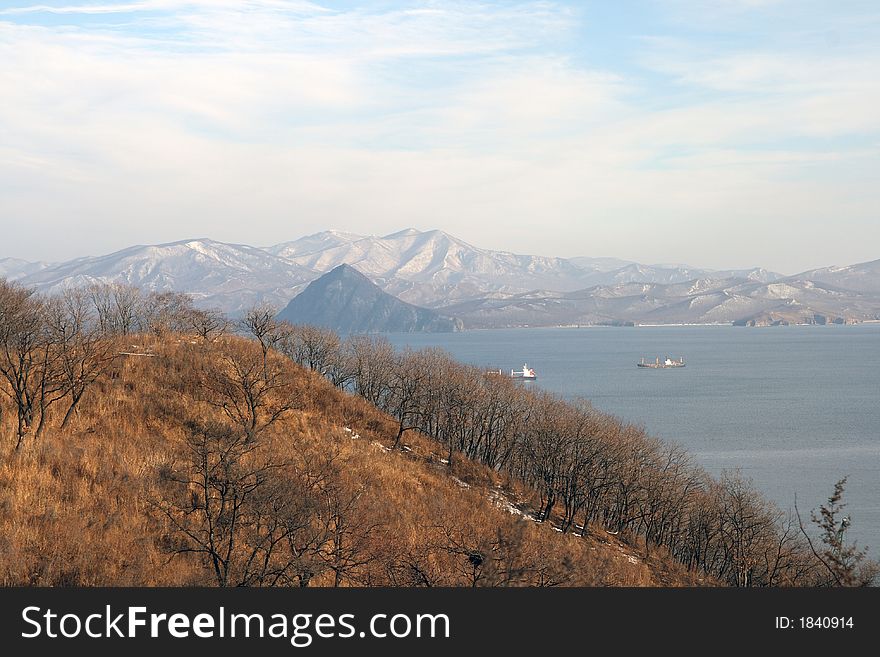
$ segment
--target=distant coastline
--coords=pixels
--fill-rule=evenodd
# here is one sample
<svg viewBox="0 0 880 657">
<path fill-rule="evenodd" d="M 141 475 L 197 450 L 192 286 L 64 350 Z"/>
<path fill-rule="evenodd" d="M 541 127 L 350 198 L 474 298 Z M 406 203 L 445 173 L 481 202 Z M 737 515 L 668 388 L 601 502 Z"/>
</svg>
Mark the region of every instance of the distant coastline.
<svg viewBox="0 0 880 657">
<path fill-rule="evenodd" d="M 824 324 L 813 323 L 761 324 L 753 325 L 739 324 L 732 322 L 698 323 L 658 323 L 644 324 L 640 323 L 592 324 L 529 325 L 463 328 L 461 332 L 534 329 L 564 329 L 568 330 L 585 329 L 612 329 L 621 328 L 625 329 L 644 328 L 686 328 L 709 327 L 759 328 L 814 327 L 820 328 L 835 327 L 851 327 L 865 324 L 880 325 L 880 320 L 871 319 L 854 322 L 840 323 L 829 322 Z"/>
</svg>

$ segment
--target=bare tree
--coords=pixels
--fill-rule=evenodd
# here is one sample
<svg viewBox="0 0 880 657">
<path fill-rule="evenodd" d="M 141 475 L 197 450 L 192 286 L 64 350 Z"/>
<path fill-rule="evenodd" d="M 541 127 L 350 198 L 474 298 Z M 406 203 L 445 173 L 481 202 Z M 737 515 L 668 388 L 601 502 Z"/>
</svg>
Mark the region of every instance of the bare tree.
<svg viewBox="0 0 880 657">
<path fill-rule="evenodd" d="M 383 397 L 387 394 L 389 374 L 394 361 L 394 349 L 386 339 L 370 336 L 354 336 L 348 340 L 347 345 L 351 370 L 351 380 L 355 392 L 373 404 L 382 407 Z"/>
<path fill-rule="evenodd" d="M 328 539 L 320 553 L 326 565 L 333 573 L 333 586 L 339 587 L 347 580 L 356 578 L 359 570 L 376 559 L 375 553 L 369 547 L 376 534 L 382 530 L 382 524 L 371 519 L 371 514 L 363 513 L 362 508 L 367 487 L 363 484 L 353 488 L 333 482 L 322 490 L 322 511 L 328 531 Z"/>
<path fill-rule="evenodd" d="M 42 323 L 42 301 L 31 291 L 0 279 L 0 372 L 8 384 L 3 390 L 11 399 L 17 411 L 16 438 L 16 450 L 20 447 L 25 436 L 30 432 L 34 419 L 34 412 L 41 390 L 41 366 L 43 357 L 41 349 L 45 336 Z"/>
<path fill-rule="evenodd" d="M 426 375 L 423 359 L 413 352 L 407 351 L 396 358 L 391 367 L 385 406 L 388 411 L 398 422 L 398 428 L 393 445 L 396 450 L 405 432 L 412 429 L 417 429 L 421 426 L 420 413 L 423 406 L 424 382 Z"/>
<path fill-rule="evenodd" d="M 283 337 L 280 324 L 275 318 L 276 312 L 274 308 L 268 304 L 263 303 L 253 306 L 241 321 L 241 328 L 258 341 L 262 352 L 265 374 L 268 378 L 268 357 L 270 350 L 275 349 Z"/>
<path fill-rule="evenodd" d="M 256 353 L 250 344 L 232 343 L 225 346 L 222 356 L 215 361 L 211 361 L 203 370 L 198 383 L 205 402 L 221 410 L 252 440 L 261 432 L 271 426 L 283 415 L 295 407 L 294 394 L 295 386 L 290 374 L 286 371 L 278 355 L 273 358 L 268 354 Z"/>
<path fill-rule="evenodd" d="M 77 339 L 78 326 L 68 321 L 63 310 L 63 302 L 59 296 L 43 299 L 40 308 L 40 338 L 38 346 L 38 359 L 37 378 L 39 391 L 37 395 L 39 414 L 35 438 L 40 438 L 45 431 L 49 408 L 68 395 L 67 381 L 63 369 L 63 359 L 65 353 Z"/>
<path fill-rule="evenodd" d="M 212 343 L 224 335 L 229 329 L 229 321 L 221 311 L 217 310 L 207 310 L 195 309 L 188 316 L 188 329 L 192 331 L 206 343 Z"/>
<path fill-rule="evenodd" d="M 116 335 L 128 335 L 134 332 L 138 327 L 138 318 L 141 311 L 143 299 L 140 290 L 131 286 L 113 283 L 114 284 L 97 284 L 89 287 L 89 295 L 97 313 L 99 326 L 105 334 Z"/>
<path fill-rule="evenodd" d="M 88 388 L 110 369 L 116 355 L 113 339 L 103 333 L 97 320 L 97 314 L 87 292 L 79 288 L 72 288 L 61 293 L 47 309 L 46 320 L 51 342 L 58 346 L 58 367 L 64 394 L 70 398 L 60 429 L 65 429 L 76 412 L 79 404 Z"/>
<path fill-rule="evenodd" d="M 164 465 L 161 475 L 166 487 L 164 496 L 157 506 L 170 523 L 167 547 L 175 555 L 194 554 L 202 558 L 217 586 L 309 586 L 314 578 L 330 570 L 336 587 L 358 576 L 360 570 L 376 558 L 370 544 L 379 525 L 361 512 L 365 486 L 351 487 L 341 479 L 343 469 L 335 452 L 300 443 L 282 457 L 277 441 L 251 440 L 242 432 L 224 425 L 188 422 L 182 463 Z"/>
<path fill-rule="evenodd" d="M 186 443 L 188 454 L 184 468 L 168 468 L 163 473 L 165 481 L 183 488 L 159 506 L 176 531 L 185 540 L 172 549 L 176 554 L 194 553 L 203 556 L 210 565 L 216 584 L 221 587 L 248 582 L 253 572 L 251 566 L 259 558 L 261 550 L 269 549 L 262 540 L 246 540 L 242 527 L 260 522 L 259 513 L 254 510 L 252 502 L 267 481 L 272 470 L 281 466 L 257 456 L 259 445 L 245 435 L 218 424 L 190 424 Z M 274 533 L 264 527 L 263 535 Z"/>
<path fill-rule="evenodd" d="M 148 295 L 144 298 L 138 323 L 141 331 L 152 333 L 158 337 L 162 337 L 170 333 L 179 333 L 188 330 L 193 322 L 192 317 L 196 313 L 192 299 L 189 295 L 175 292 L 166 291 Z"/>
<path fill-rule="evenodd" d="M 337 334 L 330 330 L 318 327 L 294 325 L 286 323 L 280 323 L 282 337 L 278 345 L 279 350 L 298 364 L 327 377 L 339 360 L 341 343 Z M 339 385 L 335 380 L 333 385 Z"/>
</svg>

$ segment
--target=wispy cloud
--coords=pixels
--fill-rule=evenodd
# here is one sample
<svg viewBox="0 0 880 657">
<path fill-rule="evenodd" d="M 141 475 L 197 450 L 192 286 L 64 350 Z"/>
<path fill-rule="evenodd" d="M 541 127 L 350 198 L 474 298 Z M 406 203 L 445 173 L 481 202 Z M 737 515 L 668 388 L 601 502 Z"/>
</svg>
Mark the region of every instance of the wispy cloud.
<svg viewBox="0 0 880 657">
<path fill-rule="evenodd" d="M 208 9 L 237 9 L 247 11 L 264 9 L 290 11 L 325 11 L 319 4 L 295 0 L 144 0 L 139 2 L 97 3 L 90 3 L 70 5 L 25 5 L 0 9 L 0 15 L 13 15 L 46 13 L 51 14 L 110 14 L 152 11 L 168 11 L 197 8 Z"/>
<path fill-rule="evenodd" d="M 63 6 L 37 5 L 15 7 L 0 9 L 0 15 L 15 15 L 40 13 L 61 14 L 99 14 L 122 13 L 152 9 L 157 8 L 157 3 L 145 2 L 103 5 L 85 5 Z"/>
<path fill-rule="evenodd" d="M 493 2 L 440 1 L 328 3 L 269 0 L 157 0 L 81 3 L 19 4 L 0 10 L 0 213 L 6 244 L 19 244 L 19 255 L 46 258 L 200 233 L 231 240 L 269 243 L 328 226 L 385 233 L 405 225 L 440 226 L 486 245 L 563 254 L 615 254 L 649 261 L 661 249 L 672 259 L 717 267 L 761 264 L 785 270 L 867 257 L 880 232 L 866 223 L 880 205 L 880 139 L 877 13 L 815 10 L 784 23 L 787 2 L 725 1 L 714 14 L 689 22 L 697 3 L 680 0 L 646 0 L 639 6 L 541 1 Z M 849 238 L 813 247 L 811 240 L 831 220 L 851 226 Z M 48 242 L 70 220 L 91 229 L 88 238 Z M 631 26 L 631 16 L 642 10 L 653 19 Z"/>
</svg>

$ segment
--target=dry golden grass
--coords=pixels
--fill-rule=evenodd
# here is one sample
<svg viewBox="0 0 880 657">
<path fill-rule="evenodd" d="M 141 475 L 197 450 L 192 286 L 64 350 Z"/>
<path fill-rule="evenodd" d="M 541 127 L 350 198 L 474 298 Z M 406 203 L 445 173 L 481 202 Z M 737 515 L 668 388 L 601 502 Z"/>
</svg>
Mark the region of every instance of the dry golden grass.
<svg viewBox="0 0 880 657">
<path fill-rule="evenodd" d="M 180 459 L 187 420 L 222 420 L 222 413 L 193 395 L 193 376 L 200 366 L 218 358 L 225 344 L 202 345 L 184 338 L 138 339 L 139 347 L 153 349 L 158 357 L 125 357 L 87 393 L 74 420 L 62 434 L 57 428 L 61 418 L 55 418 L 42 439 L 27 438 L 22 448 L 14 451 L 9 413 L 4 414 L 0 430 L 0 585 L 109 585 L 113 586 L 204 585 L 213 583 L 205 563 L 193 554 L 174 555 L 168 548 L 169 522 L 156 506 L 167 492 L 160 476 L 161 467 Z M 485 565 L 476 578 L 479 585 L 527 584 L 640 586 L 700 584 L 700 580 L 660 553 L 645 564 L 638 551 L 597 528 L 585 538 L 559 533 L 549 523 L 537 524 L 505 509 L 499 498 L 528 505 L 532 493 L 477 464 L 458 459 L 451 470 L 442 462 L 442 448 L 423 436 L 406 434 L 406 451 L 388 450 L 396 434 L 396 423 L 359 398 L 341 392 L 316 375 L 285 361 L 283 365 L 295 383 L 296 409 L 284 415 L 269 433 L 270 447 L 282 457 L 296 448 L 337 454 L 343 487 L 366 489 L 359 508 L 360 519 L 377 527 L 364 548 L 372 558 L 348 584 L 387 585 L 471 585 L 476 574 L 468 553 L 493 554 L 493 566 Z M 313 578 L 312 585 L 333 584 L 329 571 Z"/>
</svg>

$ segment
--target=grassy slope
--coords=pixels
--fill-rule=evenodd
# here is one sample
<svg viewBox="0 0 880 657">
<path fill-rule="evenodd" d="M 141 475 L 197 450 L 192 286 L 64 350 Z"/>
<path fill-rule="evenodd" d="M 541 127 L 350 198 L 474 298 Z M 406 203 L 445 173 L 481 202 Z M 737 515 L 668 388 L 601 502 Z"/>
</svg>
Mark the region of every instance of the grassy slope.
<svg viewBox="0 0 880 657">
<path fill-rule="evenodd" d="M 180 459 L 186 419 L 221 419 L 218 411 L 191 397 L 191 374 L 201 361 L 218 358 L 218 349 L 171 338 L 150 344 L 158 357 L 126 357 L 89 391 L 75 420 L 63 435 L 53 428 L 38 443 L 29 437 L 23 449 L 13 453 L 8 438 L 0 446 L 0 583 L 7 585 L 172 585 L 211 584 L 210 574 L 196 555 L 171 556 L 167 547 L 168 524 L 154 504 L 166 494 L 159 473 L 163 465 Z M 366 547 L 374 559 L 351 584 L 417 583 L 405 578 L 417 569 L 434 585 L 468 585 L 473 571 L 466 557 L 442 547 L 450 535 L 465 548 L 504 544 L 506 562 L 522 566 L 521 584 L 560 583 L 575 585 L 694 585 L 703 581 L 660 554 L 644 562 L 637 549 L 594 527 L 586 538 L 559 533 L 549 523 L 539 524 L 528 519 L 530 492 L 475 463 L 459 460 L 451 469 L 442 462 L 442 448 L 424 437 L 407 434 L 405 451 L 389 451 L 396 429 L 394 421 L 360 399 L 337 390 L 321 378 L 290 363 L 284 364 L 298 385 L 299 409 L 284 416 L 271 433 L 272 448 L 280 453 L 305 445 L 316 452 L 336 453 L 346 487 L 366 487 L 359 515 L 380 527 Z M 6 412 L 0 435 L 11 435 L 10 418 Z M 327 585 L 333 581 L 326 572 L 311 583 Z"/>
</svg>

